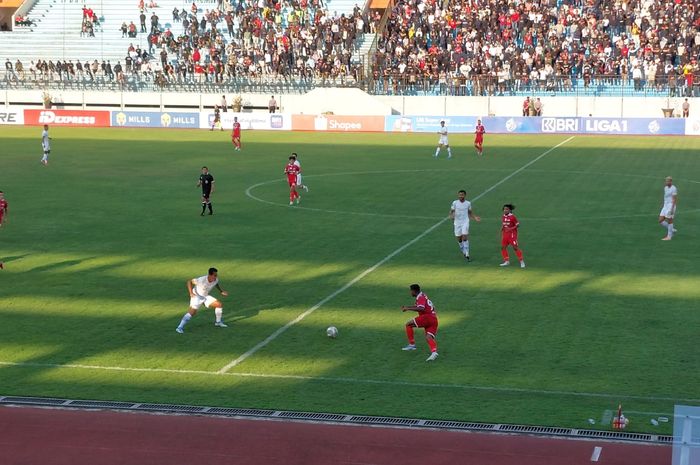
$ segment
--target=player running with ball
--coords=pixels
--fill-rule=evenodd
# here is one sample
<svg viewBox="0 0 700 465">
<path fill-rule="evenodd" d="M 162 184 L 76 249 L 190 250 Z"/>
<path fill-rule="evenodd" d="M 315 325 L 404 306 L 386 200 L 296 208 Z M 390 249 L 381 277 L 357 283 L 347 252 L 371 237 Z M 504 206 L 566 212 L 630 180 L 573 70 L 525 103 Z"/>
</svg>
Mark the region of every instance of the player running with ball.
<svg viewBox="0 0 700 465">
<path fill-rule="evenodd" d="M 405 326 L 409 344 L 401 350 L 410 351 L 416 350 L 414 334 L 414 327 L 424 328 L 427 342 L 431 350 L 431 354 L 425 361 L 433 361 L 437 359 L 438 355 L 436 338 L 438 327 L 438 318 L 433 304 L 426 294 L 422 292 L 418 284 L 411 284 L 410 289 L 411 295 L 416 298 L 416 302 L 414 306 L 401 306 L 403 312 L 410 311 L 414 311 L 418 312 L 418 316 L 408 321 Z"/>
<path fill-rule="evenodd" d="M 525 264 L 522 251 L 518 248 L 518 232 L 519 222 L 512 212 L 515 208 L 515 206 L 511 204 L 503 204 L 502 231 L 502 237 L 501 250 L 504 261 L 500 265 L 501 267 L 510 266 L 509 256 L 507 248 L 509 245 L 512 246 L 520 263 L 520 268 L 525 268 Z"/>
</svg>

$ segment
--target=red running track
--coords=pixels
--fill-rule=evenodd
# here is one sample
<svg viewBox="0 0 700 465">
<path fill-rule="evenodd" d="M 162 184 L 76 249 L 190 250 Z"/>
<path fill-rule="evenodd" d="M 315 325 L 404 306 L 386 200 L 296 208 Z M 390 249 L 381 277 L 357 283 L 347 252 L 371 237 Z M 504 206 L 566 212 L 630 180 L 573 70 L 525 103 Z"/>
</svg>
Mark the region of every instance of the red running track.
<svg viewBox="0 0 700 465">
<path fill-rule="evenodd" d="M 244 420 L 195 416 L 162 415 L 105 411 L 91 411 L 14 407 L 0 407 L 0 465 L 178 465 L 183 464 L 234 465 L 323 465 L 327 464 L 360 465 L 438 465 L 442 464 L 497 465 L 663 465 L 671 463 L 671 447 L 597 441 L 554 439 L 530 436 L 319 424 L 262 420 Z M 595 446 L 603 447 L 599 462 L 590 461 Z"/>
</svg>

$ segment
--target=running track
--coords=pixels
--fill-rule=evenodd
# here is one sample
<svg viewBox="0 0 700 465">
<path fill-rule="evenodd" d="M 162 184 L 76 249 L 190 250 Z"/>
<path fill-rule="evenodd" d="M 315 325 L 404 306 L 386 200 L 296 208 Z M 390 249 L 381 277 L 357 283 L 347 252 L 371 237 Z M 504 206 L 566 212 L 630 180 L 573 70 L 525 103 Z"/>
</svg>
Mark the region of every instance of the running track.
<svg viewBox="0 0 700 465">
<path fill-rule="evenodd" d="M 591 465 L 595 463 L 610 465 L 665 465 L 671 463 L 671 447 L 598 441 L 554 439 L 520 435 L 506 435 L 375 427 L 352 426 L 261 420 L 251 420 L 106 411 L 90 411 L 17 407 L 0 407 L 0 464 L 5 465 L 132 465 L 226 464 L 245 465 L 323 465 L 327 464 L 360 465 L 457 465 Z M 595 446 L 603 447 L 599 462 L 590 461 Z"/>
</svg>

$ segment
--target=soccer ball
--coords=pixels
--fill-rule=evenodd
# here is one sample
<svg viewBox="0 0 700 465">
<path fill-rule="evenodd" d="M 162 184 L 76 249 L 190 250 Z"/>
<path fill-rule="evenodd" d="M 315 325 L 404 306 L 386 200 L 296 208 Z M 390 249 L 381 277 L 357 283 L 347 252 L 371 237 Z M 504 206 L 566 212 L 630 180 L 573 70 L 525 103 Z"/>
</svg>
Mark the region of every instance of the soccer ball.
<svg viewBox="0 0 700 465">
<path fill-rule="evenodd" d="M 326 333 L 329 338 L 336 338 L 338 335 L 338 330 L 335 326 L 331 326 L 327 328 Z"/>
</svg>

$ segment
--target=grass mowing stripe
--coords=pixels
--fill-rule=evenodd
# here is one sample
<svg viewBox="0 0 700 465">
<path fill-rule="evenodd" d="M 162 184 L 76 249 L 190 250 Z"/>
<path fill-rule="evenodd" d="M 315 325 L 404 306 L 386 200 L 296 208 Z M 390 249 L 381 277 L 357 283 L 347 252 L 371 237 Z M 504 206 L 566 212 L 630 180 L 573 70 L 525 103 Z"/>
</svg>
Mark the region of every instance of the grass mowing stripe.
<svg viewBox="0 0 700 465">
<path fill-rule="evenodd" d="M 189 370 L 159 368 L 136 368 L 113 366 L 108 366 L 73 364 L 59 364 L 24 362 L 0 362 L 0 366 L 33 367 L 43 367 L 61 369 L 76 369 L 133 372 L 152 372 L 176 374 L 191 374 L 217 376 L 228 376 L 244 378 L 279 379 L 357 384 L 383 385 L 425 388 L 455 389 L 494 392 L 534 394 L 543 395 L 595 398 L 626 399 L 649 401 L 692 402 L 700 402 L 700 399 L 675 398 L 660 396 L 645 396 L 611 393 L 598 393 L 574 391 L 554 390 L 522 388 L 503 386 L 487 386 L 444 383 L 428 383 L 364 379 L 344 377 L 310 376 L 238 372 L 223 373 L 219 371 Z M 638 412 L 628 411 L 634 413 L 650 414 L 650 412 Z"/>
<path fill-rule="evenodd" d="M 286 324 L 278 329 L 266 338 L 219 370 L 222 374 L 239 365 L 248 358 L 267 345 L 296 324 L 337 296 L 389 261 L 394 257 L 430 233 L 444 223 L 450 217 L 445 217 L 402 246 L 392 252 L 375 264 L 358 275 L 350 281 Z M 575 136 L 571 136 L 547 150 L 535 158 L 503 178 L 499 181 L 472 199 L 473 203 L 492 191 L 499 186 L 526 169 L 559 147 L 574 139 Z"/>
</svg>

